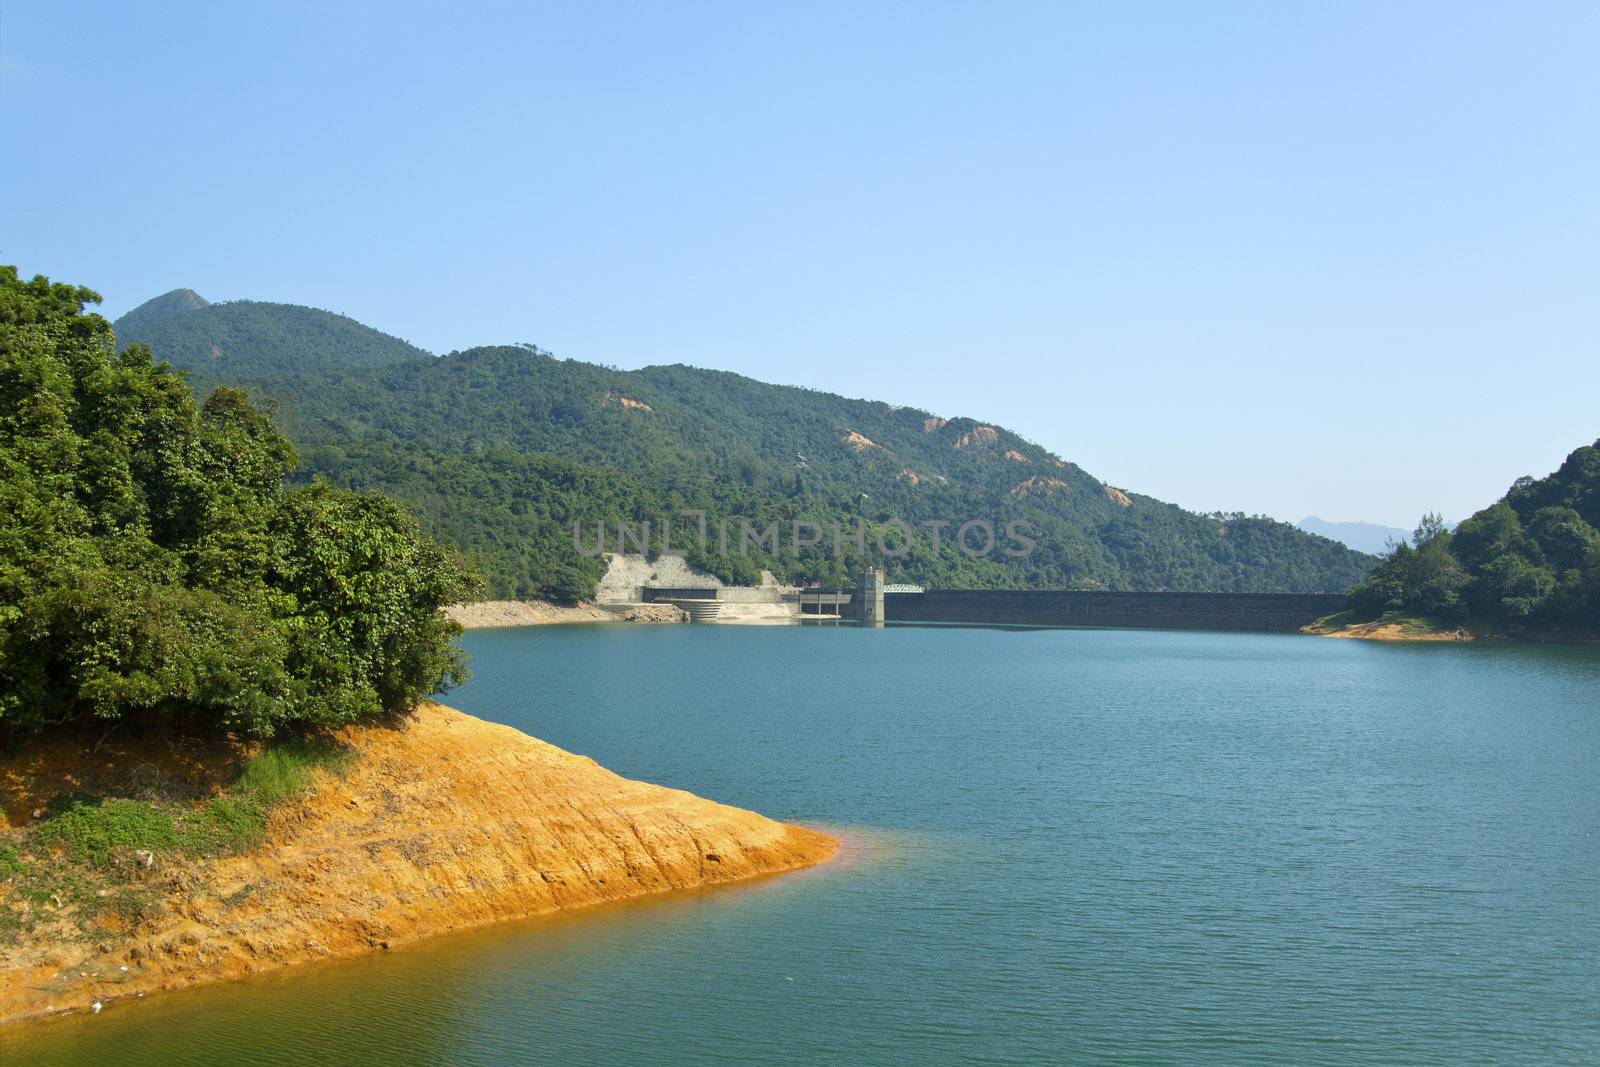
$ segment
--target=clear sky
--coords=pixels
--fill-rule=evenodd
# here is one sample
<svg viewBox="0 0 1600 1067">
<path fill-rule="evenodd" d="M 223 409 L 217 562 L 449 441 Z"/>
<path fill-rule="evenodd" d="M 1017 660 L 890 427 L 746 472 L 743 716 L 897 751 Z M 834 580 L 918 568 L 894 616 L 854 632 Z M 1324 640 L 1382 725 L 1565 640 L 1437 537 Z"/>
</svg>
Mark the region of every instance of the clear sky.
<svg viewBox="0 0 1600 1067">
<path fill-rule="evenodd" d="M 1600 432 L 1600 3 L 958 3 L 165 4 L 6 0 L 0 10 L 0 261 L 100 289 L 110 317 L 175 286 L 209 297 L 292 301 L 338 310 L 436 351 L 528 340 L 563 355 L 623 366 L 680 361 L 1004 423 L 1114 483 L 1193 507 L 1409 524 L 1426 508 L 1458 520 Z"/>
</svg>

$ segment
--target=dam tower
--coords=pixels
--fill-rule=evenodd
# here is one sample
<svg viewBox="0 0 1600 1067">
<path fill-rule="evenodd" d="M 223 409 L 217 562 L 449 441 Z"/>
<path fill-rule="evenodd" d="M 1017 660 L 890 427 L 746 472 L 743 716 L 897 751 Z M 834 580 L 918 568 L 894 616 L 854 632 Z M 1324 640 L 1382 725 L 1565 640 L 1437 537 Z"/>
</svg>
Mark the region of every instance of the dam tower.
<svg viewBox="0 0 1600 1067">
<path fill-rule="evenodd" d="M 864 625 L 882 627 L 884 620 L 884 602 L 885 580 L 884 570 L 877 568 L 871 568 L 862 572 L 859 578 L 857 587 L 858 619 Z"/>
</svg>

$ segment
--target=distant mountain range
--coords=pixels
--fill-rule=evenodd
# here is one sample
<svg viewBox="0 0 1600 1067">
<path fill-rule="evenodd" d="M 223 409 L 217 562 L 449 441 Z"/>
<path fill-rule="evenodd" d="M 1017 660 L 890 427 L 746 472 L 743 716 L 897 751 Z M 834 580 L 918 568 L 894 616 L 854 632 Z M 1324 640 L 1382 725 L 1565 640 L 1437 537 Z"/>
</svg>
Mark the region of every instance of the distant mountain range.
<svg viewBox="0 0 1600 1067">
<path fill-rule="evenodd" d="M 1197 514 L 1097 479 L 1074 464 L 997 425 L 678 365 L 623 372 L 550 355 L 530 346 L 484 347 L 438 357 L 348 318 L 301 306 L 244 301 L 210 304 L 186 289 L 141 306 L 115 323 L 120 343 L 139 340 L 191 375 L 198 388 L 234 383 L 278 402 L 281 422 L 301 451 L 303 474 L 401 497 L 432 532 L 453 543 L 487 576 L 491 594 L 569 599 L 590 595 L 605 565 L 574 547 L 571 525 L 579 521 L 592 547 L 597 521 L 673 521 L 691 562 L 729 582 L 752 581 L 763 568 L 794 582 L 844 583 L 869 557 L 885 565 L 893 579 L 938 586 L 1342 592 L 1366 573 L 1374 560 L 1333 541 L 1260 516 Z M 960 549 L 955 534 L 969 520 L 994 528 L 1001 544 L 981 557 Z M 740 547 L 740 519 L 762 534 L 776 526 L 782 543 Z M 791 550 L 795 522 L 818 524 L 821 543 Z M 685 509 L 707 512 L 709 538 L 692 537 Z M 1024 546 L 1003 533 L 1013 521 L 1037 543 L 1025 554 L 1005 555 Z M 720 518 L 731 522 L 728 552 L 716 543 Z M 984 546 L 983 525 L 969 530 L 968 548 Z M 851 536 L 863 522 L 868 530 L 864 553 Z"/>
<path fill-rule="evenodd" d="M 1392 542 L 1404 542 L 1410 538 L 1411 532 L 1403 529 L 1360 521 L 1329 521 L 1316 516 L 1308 516 L 1297 524 L 1298 528 L 1306 532 L 1338 541 L 1358 551 L 1373 554 L 1383 554 Z"/>
</svg>

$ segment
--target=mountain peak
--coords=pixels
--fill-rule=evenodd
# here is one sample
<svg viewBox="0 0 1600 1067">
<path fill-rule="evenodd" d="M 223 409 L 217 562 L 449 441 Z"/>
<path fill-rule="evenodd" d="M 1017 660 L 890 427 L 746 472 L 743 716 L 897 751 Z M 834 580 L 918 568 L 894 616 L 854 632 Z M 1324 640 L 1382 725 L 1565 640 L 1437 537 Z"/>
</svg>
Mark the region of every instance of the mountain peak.
<svg viewBox="0 0 1600 1067">
<path fill-rule="evenodd" d="M 156 356 L 215 385 L 215 380 L 254 381 L 277 374 L 345 369 L 429 358 L 431 354 L 398 338 L 383 333 L 346 316 L 302 305 L 242 300 L 211 303 L 190 289 L 178 289 L 142 304 L 112 324 L 119 346 L 137 342 L 149 346 Z"/>
<path fill-rule="evenodd" d="M 113 326 L 119 338 L 130 332 L 138 332 L 175 317 L 210 306 L 210 302 L 190 288 L 178 288 L 146 301 L 120 317 Z"/>
<path fill-rule="evenodd" d="M 146 302 L 145 307 L 164 304 L 185 310 L 209 306 L 210 302 L 194 290 L 187 288 L 178 288 Z"/>
</svg>

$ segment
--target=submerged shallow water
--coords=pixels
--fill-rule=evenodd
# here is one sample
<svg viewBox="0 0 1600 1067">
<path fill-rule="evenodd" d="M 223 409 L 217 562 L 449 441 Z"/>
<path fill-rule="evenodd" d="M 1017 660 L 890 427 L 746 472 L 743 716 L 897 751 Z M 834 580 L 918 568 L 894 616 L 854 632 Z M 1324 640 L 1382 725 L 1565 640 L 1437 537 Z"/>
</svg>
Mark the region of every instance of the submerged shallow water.
<svg viewBox="0 0 1600 1067">
<path fill-rule="evenodd" d="M 6 1064 L 427 1064 L 679 1062 L 1600 1063 L 1600 649 L 1384 644 L 1284 636 L 1121 631 L 588 626 L 476 632 L 465 637 L 477 676 L 449 702 L 595 758 L 616 770 L 785 818 L 840 829 L 850 843 L 839 863 L 778 879 L 448 937 L 404 951 L 158 998 L 14 1030 L 3 1038 Z"/>
</svg>

